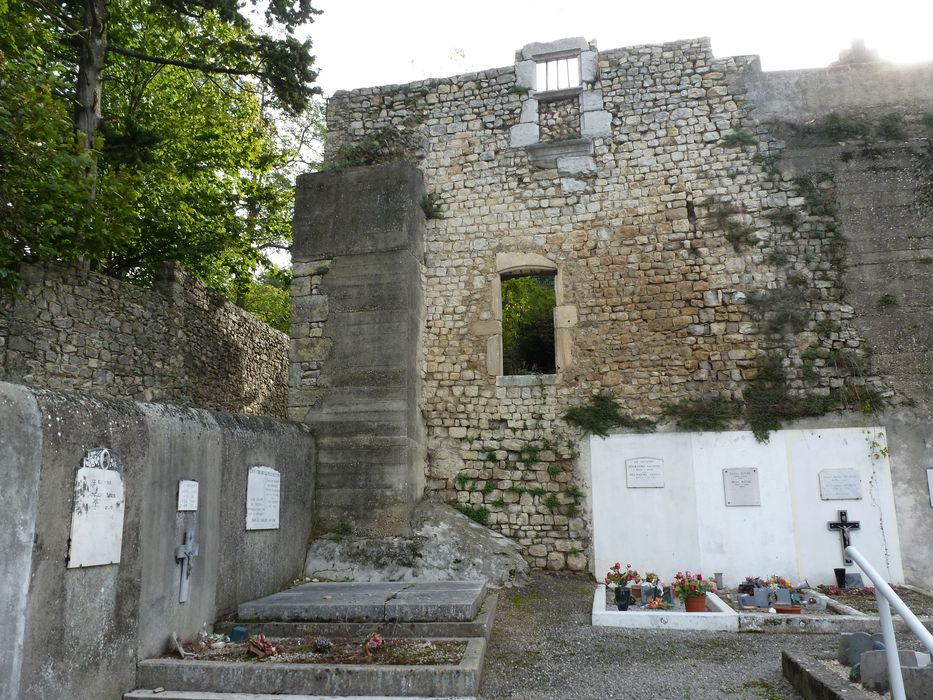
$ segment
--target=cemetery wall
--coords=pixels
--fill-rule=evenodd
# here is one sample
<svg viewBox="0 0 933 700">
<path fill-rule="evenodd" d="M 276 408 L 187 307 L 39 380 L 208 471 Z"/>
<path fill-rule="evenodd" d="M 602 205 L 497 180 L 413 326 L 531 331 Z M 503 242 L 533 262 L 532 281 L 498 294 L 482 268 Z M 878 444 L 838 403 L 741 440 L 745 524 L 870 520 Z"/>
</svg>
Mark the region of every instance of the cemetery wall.
<svg viewBox="0 0 933 700">
<path fill-rule="evenodd" d="M 424 172 L 424 188 L 441 213 L 426 219 L 424 245 L 425 326 L 420 348 L 424 385 L 421 402 L 428 433 L 427 490 L 520 542 L 532 566 L 586 570 L 590 535 L 583 507 L 584 478 L 574 447 L 581 435 L 561 420 L 565 411 L 599 393 L 610 393 L 630 416 L 665 422 L 666 411 L 685 401 L 714 397 L 738 402 L 771 359 L 777 360 L 789 398 L 835 397 L 843 409 L 903 400 L 871 369 L 869 345 L 844 288 L 846 233 L 837 222 L 833 171 L 786 173 L 784 133 L 765 121 L 777 112 L 791 121 L 825 113 L 832 104 L 815 100 L 825 80 L 786 75 L 780 80 L 796 85 L 797 102 L 778 103 L 784 87 L 760 72 L 754 57 L 715 58 L 706 39 L 598 52 L 582 41 L 584 80 L 575 110 L 561 110 L 567 96 L 539 102 L 527 67 L 538 44 L 517 54 L 516 66 L 449 78 L 336 93 L 328 108 L 328 159 L 338 167 L 409 158 Z M 520 269 L 555 272 L 557 373 L 543 376 L 502 376 L 500 275 Z M 848 106 L 888 92 L 871 87 L 891 83 L 891 72 L 872 69 L 872 78 L 850 66 L 835 92 Z M 752 95 L 768 104 L 759 118 Z"/>
<path fill-rule="evenodd" d="M 121 281 L 65 265 L 24 266 L 22 281 L 12 299 L 0 301 L 0 379 L 44 388 L 83 391 L 102 396 L 123 397 L 144 401 L 170 401 L 230 412 L 286 417 L 288 337 L 213 292 L 180 265 L 168 263 L 161 267 L 153 289 L 142 289 Z"/>
<path fill-rule="evenodd" d="M 301 572 L 311 526 L 315 452 L 312 436 L 304 427 L 271 419 L 222 414 L 175 406 L 102 399 L 0 383 L 0 422 L 4 427 L 0 450 L 0 478 L 6 486 L 0 491 L 0 550 L 0 610 L 13 629 L 0 660 L 0 697 L 31 699 L 77 697 L 116 700 L 135 687 L 135 661 L 165 652 L 172 631 L 190 641 L 205 622 L 209 624 L 244 600 L 272 593 Z M 89 449 L 104 447 L 113 451 L 122 467 L 126 503 L 119 564 L 67 569 L 76 473 Z M 246 483 L 249 466 L 266 465 L 281 472 L 280 529 L 245 531 Z M 174 554 L 187 528 L 193 528 L 200 551 L 193 561 L 188 603 L 178 604 L 180 570 Z M 176 511 L 179 479 L 199 481 L 199 498 L 196 512 Z"/>
</svg>

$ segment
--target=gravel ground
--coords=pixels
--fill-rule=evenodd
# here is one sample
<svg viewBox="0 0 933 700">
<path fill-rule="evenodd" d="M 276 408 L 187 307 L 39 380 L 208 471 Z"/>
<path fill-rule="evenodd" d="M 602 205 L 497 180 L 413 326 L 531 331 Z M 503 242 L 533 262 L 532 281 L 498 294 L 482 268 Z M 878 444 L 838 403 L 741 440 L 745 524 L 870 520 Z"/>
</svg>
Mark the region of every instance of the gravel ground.
<svg viewBox="0 0 933 700">
<path fill-rule="evenodd" d="M 796 700 L 801 698 L 781 676 L 781 651 L 785 649 L 808 653 L 834 651 L 837 643 L 834 635 L 768 635 L 759 633 L 655 632 L 592 627 L 589 620 L 595 583 L 582 577 L 536 573 L 527 587 L 501 591 L 491 643 L 488 647 L 480 693 L 481 700 L 497 700 L 501 698 L 580 700 L 616 698 L 648 698 L 658 700 L 727 698 L 733 700 Z"/>
</svg>

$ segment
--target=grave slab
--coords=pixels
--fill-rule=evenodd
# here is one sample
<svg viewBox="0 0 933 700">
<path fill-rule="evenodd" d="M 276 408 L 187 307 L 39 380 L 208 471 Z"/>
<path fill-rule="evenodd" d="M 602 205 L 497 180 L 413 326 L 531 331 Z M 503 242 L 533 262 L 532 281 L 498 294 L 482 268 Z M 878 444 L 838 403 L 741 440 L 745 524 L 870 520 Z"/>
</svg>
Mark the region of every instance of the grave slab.
<svg viewBox="0 0 933 700">
<path fill-rule="evenodd" d="M 473 619 L 477 616 L 485 594 L 485 581 L 447 581 L 418 583 L 406 582 L 310 583 L 242 604 L 238 607 L 238 617 L 243 620 L 327 622 L 432 621 L 464 621 Z"/>
<path fill-rule="evenodd" d="M 885 651 L 870 650 L 863 653 L 861 657 L 861 682 L 867 688 L 879 693 L 887 693 L 890 688 L 887 665 L 886 655 Z M 898 657 L 902 668 L 925 668 L 930 662 L 930 654 L 907 650 L 898 650 Z"/>
</svg>

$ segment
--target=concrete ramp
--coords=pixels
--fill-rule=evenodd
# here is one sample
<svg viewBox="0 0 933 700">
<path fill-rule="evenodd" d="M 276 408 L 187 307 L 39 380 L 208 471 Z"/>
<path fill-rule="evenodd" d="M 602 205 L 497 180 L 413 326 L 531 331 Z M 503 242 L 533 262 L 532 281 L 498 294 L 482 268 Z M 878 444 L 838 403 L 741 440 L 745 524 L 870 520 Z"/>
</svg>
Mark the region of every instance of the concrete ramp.
<svg viewBox="0 0 933 700">
<path fill-rule="evenodd" d="M 438 582 L 394 582 L 309 583 L 262 598 L 241 604 L 238 608 L 239 620 L 322 622 L 429 622 L 467 621 L 475 619 L 483 602 L 486 587 L 484 581 L 442 581 Z"/>
</svg>

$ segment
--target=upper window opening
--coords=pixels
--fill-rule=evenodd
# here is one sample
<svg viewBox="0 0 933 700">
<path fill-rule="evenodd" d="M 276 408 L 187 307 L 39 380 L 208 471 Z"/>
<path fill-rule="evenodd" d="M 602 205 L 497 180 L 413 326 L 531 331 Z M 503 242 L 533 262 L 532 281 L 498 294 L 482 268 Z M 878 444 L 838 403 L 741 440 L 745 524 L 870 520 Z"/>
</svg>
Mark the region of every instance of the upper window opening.
<svg viewBox="0 0 933 700">
<path fill-rule="evenodd" d="M 536 66 L 537 73 L 536 78 L 536 91 L 551 91 L 579 87 L 581 83 L 580 66 L 580 56 L 575 56 L 539 61 Z"/>
<path fill-rule="evenodd" d="M 503 276 L 501 287 L 502 309 L 503 375 L 538 374 L 554 374 L 556 370 L 554 312 L 556 304 L 554 271 L 540 273 Z"/>
</svg>

